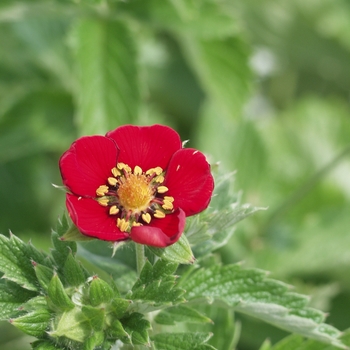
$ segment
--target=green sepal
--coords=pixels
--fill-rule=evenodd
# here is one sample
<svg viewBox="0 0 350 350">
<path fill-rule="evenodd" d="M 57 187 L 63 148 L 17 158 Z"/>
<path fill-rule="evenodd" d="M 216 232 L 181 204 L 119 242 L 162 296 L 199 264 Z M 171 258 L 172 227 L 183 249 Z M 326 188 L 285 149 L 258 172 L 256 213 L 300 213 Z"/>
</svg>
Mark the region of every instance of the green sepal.
<svg viewBox="0 0 350 350">
<path fill-rule="evenodd" d="M 61 240 L 66 242 L 68 241 L 72 242 L 83 241 L 90 241 L 96 239 L 82 234 L 75 225 L 71 225 L 65 233 L 61 236 Z"/>
<path fill-rule="evenodd" d="M 52 278 L 54 273 L 52 269 L 48 267 L 37 263 L 33 261 L 32 263 L 33 265 L 36 276 L 40 284 L 45 291 L 49 290 L 48 289 L 49 284 Z"/>
<path fill-rule="evenodd" d="M 10 320 L 10 323 L 25 333 L 32 336 L 39 338 L 43 336 L 48 328 L 52 314 L 51 316 L 50 312 L 46 309 L 38 309 L 17 318 Z"/>
<path fill-rule="evenodd" d="M 62 314 L 62 316 L 58 320 L 57 325 L 55 326 L 53 331 L 48 334 L 53 337 L 65 337 L 78 342 L 83 343 L 92 333 L 92 329 L 89 321 L 82 312 L 82 311 L 77 308 L 74 308 Z"/>
<path fill-rule="evenodd" d="M 58 348 L 51 342 L 47 340 L 38 340 L 31 343 L 31 345 L 33 350 L 58 350 Z"/>
<path fill-rule="evenodd" d="M 55 274 L 51 280 L 48 287 L 48 302 L 50 307 L 55 310 L 60 311 L 66 311 L 74 308 L 74 304 L 67 294 L 64 288 L 62 283 L 59 278 L 57 274 Z"/>
<path fill-rule="evenodd" d="M 63 268 L 63 274 L 67 283 L 71 286 L 76 287 L 85 283 L 87 277 L 84 272 L 83 268 L 80 263 L 76 260 L 72 253 L 73 252 L 70 252 L 67 257 L 66 261 Z"/>
<path fill-rule="evenodd" d="M 96 276 L 94 276 L 90 284 L 89 289 L 89 294 L 90 302 L 92 306 L 97 306 L 103 303 L 107 303 L 112 299 L 114 295 L 114 291 L 113 290 L 109 285 L 108 283 L 101 279 Z"/>
<path fill-rule="evenodd" d="M 152 247 L 148 246 L 149 250 L 156 255 L 161 258 L 168 261 L 180 264 L 193 264 L 195 260 L 194 256 L 189 243 L 185 235 L 183 233 L 179 240 L 175 243 L 168 247 L 164 248 L 160 248 Z"/>
<path fill-rule="evenodd" d="M 21 305 L 20 309 L 28 312 L 34 311 L 38 309 L 47 308 L 47 301 L 45 297 L 45 296 L 40 295 L 33 298 L 32 298 L 25 303 Z"/>
<path fill-rule="evenodd" d="M 102 331 L 103 329 L 105 317 L 106 315 L 104 309 L 98 309 L 91 306 L 84 306 L 83 305 L 82 310 L 83 313 L 90 323 L 94 331 Z"/>
<path fill-rule="evenodd" d="M 149 321 L 143 318 L 143 314 L 137 313 L 135 312 L 124 318 L 121 321 L 125 330 L 125 331 L 131 335 L 131 341 L 133 345 L 145 345 L 150 346 L 150 340 L 148 330 L 151 329 L 151 325 Z"/>
<path fill-rule="evenodd" d="M 117 319 L 113 321 L 109 328 L 109 336 L 118 339 L 120 339 L 123 343 L 127 344 L 131 344 L 131 338 L 127 331 L 124 329 L 123 324 Z"/>
<path fill-rule="evenodd" d="M 77 250 L 77 246 L 76 242 L 66 241 L 62 240 L 61 238 L 64 234 L 69 228 L 69 224 L 67 220 L 66 216 L 63 216 L 57 225 L 56 232 L 53 232 L 51 237 L 54 248 L 51 252 L 52 256 L 54 259 L 57 267 L 59 271 L 64 265 L 69 254 L 71 253 L 75 254 Z"/>
<path fill-rule="evenodd" d="M 119 319 L 124 316 L 129 307 L 132 302 L 131 300 L 128 300 L 120 298 L 114 298 L 111 302 L 109 306 L 114 317 L 118 319 Z"/>
<path fill-rule="evenodd" d="M 196 310 L 187 306 L 182 305 L 178 305 L 173 307 L 162 310 L 159 314 L 156 315 L 155 320 L 158 324 L 167 325 L 174 325 L 179 322 L 196 323 L 213 323 L 213 321 L 209 318 L 200 313 Z"/>
<path fill-rule="evenodd" d="M 83 350 L 93 350 L 100 346 L 103 343 L 104 339 L 104 333 L 102 332 L 95 332 L 85 341 L 84 345 Z M 110 347 L 107 348 L 110 349 Z"/>
</svg>

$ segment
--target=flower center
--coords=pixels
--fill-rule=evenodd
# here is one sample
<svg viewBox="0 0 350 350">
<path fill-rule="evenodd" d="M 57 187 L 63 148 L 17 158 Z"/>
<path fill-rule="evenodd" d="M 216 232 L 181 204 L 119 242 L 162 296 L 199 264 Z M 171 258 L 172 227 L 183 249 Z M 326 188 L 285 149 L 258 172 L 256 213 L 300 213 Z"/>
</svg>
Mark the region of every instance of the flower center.
<svg viewBox="0 0 350 350">
<path fill-rule="evenodd" d="M 165 173 L 162 168 L 158 167 L 150 169 L 145 172 L 137 165 L 133 170 L 126 164 L 118 162 L 117 166 L 111 169 L 112 176 L 107 179 L 105 184 L 98 187 L 96 191 L 96 199 L 100 205 L 108 208 L 108 215 L 115 216 L 117 227 L 123 232 L 129 232 L 133 226 L 139 226 L 149 224 L 153 218 L 163 219 L 167 214 L 174 212 L 173 205 L 174 197 L 164 195 L 169 189 L 163 185 Z"/>
<path fill-rule="evenodd" d="M 151 186 L 149 186 L 149 182 L 145 175 L 139 175 L 131 174 L 127 177 L 125 177 L 120 180 L 120 184 L 117 193 L 119 200 L 120 205 L 128 211 L 139 212 L 144 211 L 149 205 L 149 204 L 153 198 L 153 191 Z"/>
</svg>

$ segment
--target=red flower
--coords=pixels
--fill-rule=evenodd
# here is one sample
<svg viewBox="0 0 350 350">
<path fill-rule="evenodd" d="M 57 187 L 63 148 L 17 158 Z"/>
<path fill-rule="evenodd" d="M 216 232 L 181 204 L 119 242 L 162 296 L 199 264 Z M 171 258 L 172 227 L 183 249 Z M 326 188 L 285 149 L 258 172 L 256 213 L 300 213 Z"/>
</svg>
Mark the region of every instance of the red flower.
<svg viewBox="0 0 350 350">
<path fill-rule="evenodd" d="M 125 125 L 107 133 L 106 136 L 89 136 L 78 138 L 62 156 L 59 163 L 63 182 L 69 191 L 66 196 L 66 204 L 70 217 L 82 234 L 103 240 L 112 241 L 132 240 L 139 243 L 159 247 L 164 247 L 175 243 L 180 237 L 184 229 L 186 216 L 194 215 L 206 209 L 210 201 L 214 185 L 209 165 L 201 152 L 190 148 L 183 148 L 179 135 L 171 128 L 160 125 L 142 127 Z"/>
</svg>

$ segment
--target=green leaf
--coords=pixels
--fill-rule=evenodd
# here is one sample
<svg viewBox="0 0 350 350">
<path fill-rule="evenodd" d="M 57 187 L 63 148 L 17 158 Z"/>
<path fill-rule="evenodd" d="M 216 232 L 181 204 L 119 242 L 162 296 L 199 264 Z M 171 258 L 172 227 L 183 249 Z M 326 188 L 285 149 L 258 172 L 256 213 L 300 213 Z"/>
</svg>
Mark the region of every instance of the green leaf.
<svg viewBox="0 0 350 350">
<path fill-rule="evenodd" d="M 12 324 L 19 329 L 25 333 L 32 336 L 39 338 L 43 336 L 48 328 L 52 314 L 46 309 L 38 309 L 17 318 L 9 320 Z"/>
<path fill-rule="evenodd" d="M 75 341 L 79 342 L 83 342 L 90 336 L 92 331 L 91 326 L 89 321 L 81 311 L 77 308 L 74 308 L 62 314 L 52 332 L 50 332 L 50 336 L 55 337 L 59 337 L 63 336 Z"/>
<path fill-rule="evenodd" d="M 111 335 L 112 336 L 118 339 L 120 339 L 125 343 L 130 344 L 131 342 L 131 338 L 124 328 L 122 322 L 117 319 L 112 322 L 112 323 L 109 330 Z"/>
<path fill-rule="evenodd" d="M 78 116 L 79 130 L 80 134 L 103 134 L 119 125 L 129 123 L 137 118 L 139 106 L 140 96 L 134 38 L 126 24 L 122 21 L 103 18 L 83 19 L 77 26 L 76 34 L 77 44 L 77 53 L 76 58 L 80 75 L 78 93 L 77 97 L 79 102 Z"/>
<path fill-rule="evenodd" d="M 177 242 L 170 246 L 165 248 L 158 248 L 147 246 L 153 253 L 161 258 L 175 263 L 182 264 L 192 264 L 195 260 L 194 256 L 191 249 L 190 245 L 184 233 Z"/>
<path fill-rule="evenodd" d="M 90 302 L 92 306 L 97 306 L 103 303 L 107 303 L 114 297 L 114 293 L 113 289 L 109 286 L 109 284 L 96 276 L 94 276 L 89 287 L 89 294 Z"/>
<path fill-rule="evenodd" d="M 36 293 L 31 291 L 27 289 L 22 288 L 16 284 L 10 281 L 6 281 L 0 280 L 0 320 L 6 320 L 10 318 L 16 317 L 19 313 L 19 308 L 21 305 L 37 295 Z"/>
<path fill-rule="evenodd" d="M 123 318 L 120 320 L 126 332 L 131 335 L 131 340 L 132 344 L 137 345 L 145 345 L 149 346 L 150 341 L 148 333 L 148 330 L 151 329 L 151 325 L 149 321 L 143 318 L 142 314 L 134 312 L 127 317 Z"/>
<path fill-rule="evenodd" d="M 109 306 L 112 311 L 114 317 L 119 319 L 120 318 L 124 316 L 126 312 L 130 305 L 131 301 L 129 300 L 118 298 L 114 298 L 111 302 Z"/>
<path fill-rule="evenodd" d="M 63 274 L 65 278 L 65 281 L 71 286 L 77 287 L 85 283 L 86 279 L 87 279 L 87 275 L 84 270 L 80 263 L 76 260 L 72 253 L 69 253 L 67 259 L 63 268 Z"/>
<path fill-rule="evenodd" d="M 75 254 L 77 250 L 77 245 L 75 242 L 67 241 L 62 240 L 61 237 L 68 231 L 70 227 L 66 216 L 64 215 L 59 221 L 57 225 L 56 232 L 52 232 L 52 241 L 54 248 L 51 252 L 53 258 L 54 258 L 58 271 L 60 272 L 65 264 L 66 260 L 70 253 Z"/>
<path fill-rule="evenodd" d="M 4 274 L 3 278 L 5 278 L 14 282 L 29 290 L 37 291 L 38 287 L 37 278 L 32 265 L 32 261 L 36 261 L 42 263 L 47 263 L 46 256 L 38 251 L 30 244 L 26 244 L 21 240 L 12 234 L 11 233 L 10 239 L 0 234 L 0 269 Z"/>
<path fill-rule="evenodd" d="M 229 37 L 222 39 L 198 40 L 187 36 L 181 41 L 184 51 L 189 63 L 197 74 L 204 90 L 213 101 L 217 110 L 217 114 L 221 114 L 228 120 L 232 120 L 232 115 L 240 115 L 241 111 L 247 100 L 250 90 L 251 77 L 252 77 L 248 62 L 249 56 L 249 50 L 247 44 L 239 38 L 233 37 Z"/>
<path fill-rule="evenodd" d="M 238 311 L 258 318 L 288 331 L 316 339 L 322 342 L 329 343 L 338 346 L 342 346 L 339 340 L 340 332 L 334 328 L 326 324 L 322 323 L 325 316 L 321 311 L 307 307 L 308 298 L 306 296 L 291 292 L 289 286 L 281 282 L 267 278 L 265 272 L 257 269 L 242 269 L 240 265 L 231 265 L 221 266 L 215 265 L 209 268 L 203 268 L 199 269 L 182 281 L 180 281 L 180 286 L 186 290 L 185 296 L 189 301 L 198 299 L 205 298 L 211 301 L 215 299 L 221 300 Z"/>
<path fill-rule="evenodd" d="M 33 350 L 57 350 L 57 347 L 51 342 L 47 340 L 38 340 L 31 343 L 32 347 Z"/>
<path fill-rule="evenodd" d="M 96 332 L 96 331 L 85 341 L 83 350 L 93 350 L 103 343 L 104 339 L 104 333 L 102 332 Z"/>
<path fill-rule="evenodd" d="M 198 333 L 161 333 L 156 335 L 151 338 L 155 345 L 157 350 L 184 350 L 215 349 L 205 343 L 211 338 L 212 334 L 210 333 L 202 333 L 196 332 Z M 202 347 L 206 345 L 206 347 Z"/>
<path fill-rule="evenodd" d="M 174 325 L 179 322 L 196 323 L 212 323 L 212 320 L 200 313 L 196 310 L 187 306 L 182 305 L 178 305 L 173 307 L 162 310 L 159 314 L 156 315 L 155 320 L 157 323 L 165 325 Z"/>
<path fill-rule="evenodd" d="M 62 283 L 59 278 L 57 274 L 55 274 L 51 280 L 48 287 L 48 295 L 50 302 L 50 307 L 51 307 L 58 310 L 59 311 L 66 311 L 71 309 L 74 308 L 74 304 L 67 294 Z"/>
<path fill-rule="evenodd" d="M 152 266 L 147 260 L 141 272 L 139 280 L 134 285 L 131 292 L 126 297 L 134 301 L 134 303 L 130 305 L 129 310 L 135 310 L 144 312 L 148 312 L 173 305 L 185 301 L 182 297 L 184 291 L 176 286 L 176 278 L 173 274 L 177 267 L 177 264 L 169 262 L 165 260 L 159 260 Z"/>
<path fill-rule="evenodd" d="M 85 316 L 89 321 L 93 329 L 98 332 L 103 330 L 105 316 L 105 312 L 104 309 L 100 309 L 92 307 L 93 306 L 82 306 L 82 311 Z"/>
<path fill-rule="evenodd" d="M 40 264 L 35 263 L 37 262 L 32 262 L 36 276 L 40 284 L 43 288 L 46 292 L 47 291 L 49 284 L 52 278 L 54 273 L 52 269 Z"/>
</svg>

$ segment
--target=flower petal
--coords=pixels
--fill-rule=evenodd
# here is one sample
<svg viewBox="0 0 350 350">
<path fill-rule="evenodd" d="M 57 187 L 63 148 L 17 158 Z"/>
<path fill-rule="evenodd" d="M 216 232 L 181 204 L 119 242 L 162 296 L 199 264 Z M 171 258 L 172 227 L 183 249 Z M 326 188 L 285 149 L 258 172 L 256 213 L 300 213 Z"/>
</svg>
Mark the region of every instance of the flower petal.
<svg viewBox="0 0 350 350">
<path fill-rule="evenodd" d="M 59 164 L 64 185 L 69 188 L 71 192 L 78 195 L 95 197 L 97 188 L 101 185 L 105 184 L 108 177 L 111 176 L 111 169 L 116 165 L 117 161 L 118 150 L 114 141 L 103 136 L 87 136 L 82 137 L 75 141 L 67 151 L 60 158 Z"/>
<path fill-rule="evenodd" d="M 125 125 L 107 133 L 106 136 L 115 140 L 120 150 L 118 161 L 128 164 L 132 169 L 137 165 L 141 167 L 143 171 L 159 166 L 164 169 L 166 168 L 173 153 L 182 148 L 181 140 L 177 132 L 170 128 L 162 125 L 144 126 L 139 126 Z"/>
<path fill-rule="evenodd" d="M 128 239 L 129 235 L 120 231 L 116 225 L 116 218 L 108 215 L 108 209 L 98 204 L 94 199 L 78 197 L 67 193 L 66 198 L 66 205 L 70 216 L 74 224 L 75 224 L 82 234 L 100 239 L 100 240 L 113 241 L 119 241 Z"/>
<path fill-rule="evenodd" d="M 214 181 L 210 171 L 210 166 L 202 153 L 194 149 L 189 148 L 185 149 L 181 149 L 174 154 L 168 166 L 164 184 L 169 190 L 165 195 L 174 197 L 174 207 L 180 208 L 185 211 L 186 216 L 194 215 L 206 209 L 209 204 L 212 194 L 214 186 Z"/>
<path fill-rule="evenodd" d="M 156 247 L 165 247 L 177 242 L 183 232 L 185 225 L 185 219 L 186 221 L 185 213 L 181 209 L 177 209 L 174 213 L 166 215 L 166 217 L 161 219 L 153 219 L 149 225 L 140 226 L 136 226 L 131 229 L 130 238 L 134 241 L 138 243 Z"/>
</svg>

